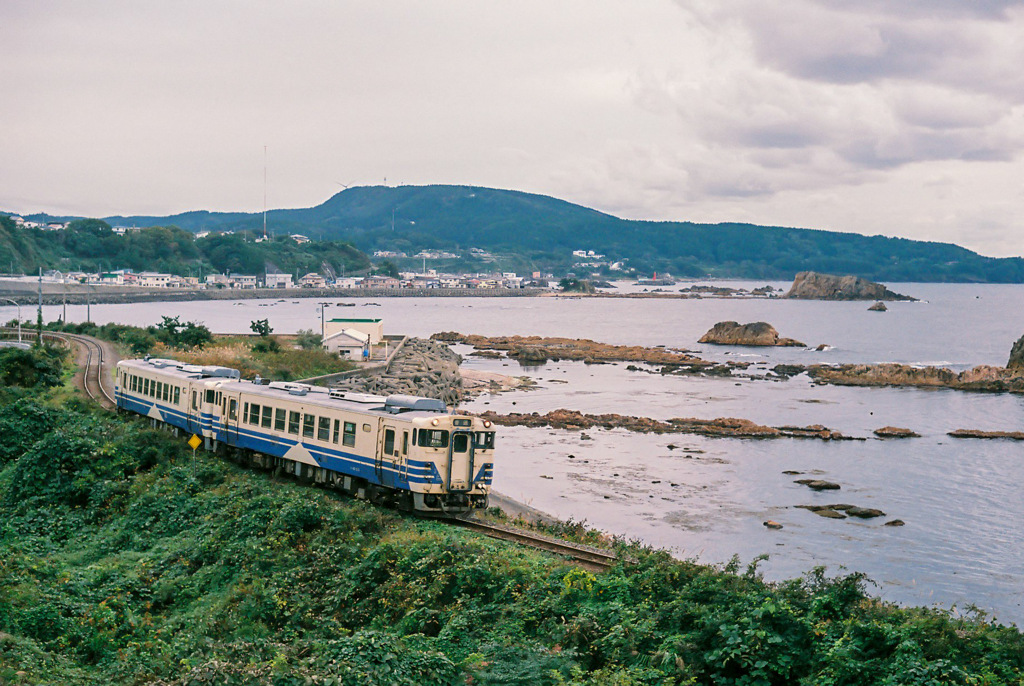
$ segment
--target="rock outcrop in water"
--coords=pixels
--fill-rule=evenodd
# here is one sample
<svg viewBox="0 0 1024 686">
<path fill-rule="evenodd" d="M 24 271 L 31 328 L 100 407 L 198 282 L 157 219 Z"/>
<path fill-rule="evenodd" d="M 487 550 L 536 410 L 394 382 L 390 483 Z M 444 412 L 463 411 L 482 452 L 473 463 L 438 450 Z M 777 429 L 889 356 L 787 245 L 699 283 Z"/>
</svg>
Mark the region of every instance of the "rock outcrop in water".
<svg viewBox="0 0 1024 686">
<path fill-rule="evenodd" d="M 663 421 L 650 418 L 613 414 L 591 415 L 572 410 L 558 409 L 542 415 L 535 413 L 519 413 L 499 414 L 489 410 L 479 415 L 498 425 L 509 426 L 545 427 L 560 429 L 577 430 L 593 428 L 622 428 L 633 432 L 662 434 L 667 433 L 693 434 L 716 437 L 757 438 L 815 438 L 823 440 L 862 440 L 849 437 L 820 425 L 813 425 L 806 427 L 789 426 L 773 427 L 761 425 L 746 419 L 736 418 L 699 419 L 695 418 L 675 418 Z"/>
<path fill-rule="evenodd" d="M 952 437 L 959 438 L 1003 439 L 1024 440 L 1024 432 L 1018 431 L 987 431 L 971 429 L 959 429 L 946 434 Z"/>
<path fill-rule="evenodd" d="M 761 346 L 786 346 L 805 347 L 805 344 L 790 338 L 780 338 L 777 330 L 767 322 L 755 322 L 742 325 L 734 321 L 717 322 L 698 342 L 719 345 Z"/>
<path fill-rule="evenodd" d="M 1018 370 L 1024 371 L 1024 336 L 1023 336 L 1015 342 L 1011 348 L 1009 359 L 1006 365 L 1007 369 Z"/>
<path fill-rule="evenodd" d="M 796 299 L 837 300 L 914 301 L 915 298 L 890 291 L 884 285 L 854 276 L 842 276 L 823 274 L 811 271 L 805 271 L 797 274 L 789 291 L 782 297 Z"/>
<path fill-rule="evenodd" d="M 874 304 L 868 308 L 868 311 L 884 312 L 888 309 L 884 302 L 879 301 Z"/>
<path fill-rule="evenodd" d="M 592 363 L 619 361 L 642 362 L 653 364 L 713 367 L 714 363 L 689 354 L 685 351 L 668 349 L 663 347 L 623 346 L 606 344 L 587 339 L 574 339 L 554 337 L 524 336 L 504 336 L 490 337 L 449 332 L 433 334 L 432 339 L 449 343 L 461 343 L 473 346 L 478 351 L 504 351 L 507 357 L 529 364 L 538 364 L 551 360 L 575 360 Z"/>
<path fill-rule="evenodd" d="M 1012 369 L 983 365 L 959 373 L 944 367 L 922 367 L 893 363 L 876 364 L 812 365 L 808 366 L 784 364 L 775 366 L 772 370 L 777 376 L 788 377 L 804 372 L 817 382 L 848 386 L 901 386 L 947 388 L 967 391 L 1024 393 L 1024 369 Z"/>
</svg>

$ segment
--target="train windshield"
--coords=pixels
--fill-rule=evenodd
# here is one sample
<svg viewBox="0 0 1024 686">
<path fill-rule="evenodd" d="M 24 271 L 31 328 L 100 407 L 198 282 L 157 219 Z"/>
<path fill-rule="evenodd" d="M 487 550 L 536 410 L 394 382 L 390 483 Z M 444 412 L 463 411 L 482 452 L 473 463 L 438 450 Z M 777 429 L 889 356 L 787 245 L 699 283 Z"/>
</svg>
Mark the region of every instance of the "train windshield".
<svg viewBox="0 0 1024 686">
<path fill-rule="evenodd" d="M 420 447 L 433 448 L 445 448 L 448 446 L 449 434 L 448 430 L 434 430 L 420 429 L 418 433 L 418 444 Z"/>
<path fill-rule="evenodd" d="M 482 449 L 493 449 L 495 444 L 495 432 L 491 431 L 486 432 L 475 432 L 474 437 L 474 448 L 479 450 Z"/>
</svg>

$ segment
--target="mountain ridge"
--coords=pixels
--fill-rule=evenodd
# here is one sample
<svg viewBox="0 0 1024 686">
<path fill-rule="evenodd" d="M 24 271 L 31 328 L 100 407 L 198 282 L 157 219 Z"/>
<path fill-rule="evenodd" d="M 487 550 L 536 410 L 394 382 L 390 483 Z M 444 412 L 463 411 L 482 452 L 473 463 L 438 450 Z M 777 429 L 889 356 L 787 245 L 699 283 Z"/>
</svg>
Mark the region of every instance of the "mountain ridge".
<svg viewBox="0 0 1024 686">
<path fill-rule="evenodd" d="M 369 254 L 378 249 L 412 255 L 421 250 L 444 250 L 462 255 L 460 259 L 438 264 L 439 268 L 473 269 L 482 265 L 466 254 L 471 247 L 495 254 L 489 264 L 508 271 L 542 271 L 612 274 L 610 263 L 617 262 L 640 273 L 670 271 L 679 276 L 790 279 L 798 272 L 808 270 L 893 281 L 1024 282 L 1024 259 L 985 257 L 955 244 L 824 230 L 728 222 L 709 224 L 684 221 L 657 221 L 624 219 L 570 202 L 540 194 L 464 185 L 426 185 L 422 186 L 361 186 L 344 189 L 314 207 L 268 210 L 267 226 L 274 235 L 301 233 L 315 239 L 347 241 Z M 192 211 L 166 216 L 112 216 L 104 219 L 112 224 L 143 226 L 172 225 L 191 231 L 262 231 L 264 213 Z M 606 256 L 603 266 L 580 266 L 572 251 L 587 249 Z M 50 215 L 29 215 L 46 221 Z"/>
</svg>

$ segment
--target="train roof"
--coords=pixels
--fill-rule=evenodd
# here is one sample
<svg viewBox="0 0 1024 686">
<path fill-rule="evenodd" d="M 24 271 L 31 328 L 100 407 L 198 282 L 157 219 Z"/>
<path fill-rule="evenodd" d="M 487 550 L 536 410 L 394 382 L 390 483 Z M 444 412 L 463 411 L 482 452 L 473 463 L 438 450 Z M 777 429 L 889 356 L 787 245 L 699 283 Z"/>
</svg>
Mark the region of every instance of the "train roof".
<svg viewBox="0 0 1024 686">
<path fill-rule="evenodd" d="M 351 392 L 314 385 L 291 382 L 270 381 L 258 377 L 253 380 L 242 380 L 238 370 L 226 367 L 193 365 L 172 360 L 151 358 L 122 360 L 118 366 L 144 371 L 154 371 L 183 380 L 217 382 L 217 389 L 224 391 L 237 391 L 252 395 L 283 400 L 297 401 L 311 404 L 385 416 L 400 414 L 407 418 L 413 418 L 418 416 L 429 417 L 447 413 L 447 408 L 443 402 L 437 399 L 406 395 L 395 395 L 385 396 Z"/>
</svg>

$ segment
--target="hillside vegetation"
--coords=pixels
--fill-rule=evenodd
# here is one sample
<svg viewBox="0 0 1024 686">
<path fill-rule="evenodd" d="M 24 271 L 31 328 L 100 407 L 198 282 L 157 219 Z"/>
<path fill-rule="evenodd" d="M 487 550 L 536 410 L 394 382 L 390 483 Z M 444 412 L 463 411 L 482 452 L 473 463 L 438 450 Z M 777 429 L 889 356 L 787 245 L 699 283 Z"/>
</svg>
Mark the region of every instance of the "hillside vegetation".
<svg viewBox="0 0 1024 686">
<path fill-rule="evenodd" d="M 592 250 L 641 273 L 669 271 L 679 276 L 711 276 L 790 280 L 800 270 L 851 275 L 881 281 L 937 281 L 1024 282 L 1024 261 L 1020 258 L 986 258 L 956 245 L 836 232 L 732 223 L 651 222 L 626 220 L 543 195 L 475 187 L 438 186 L 356 187 L 340 192 L 317 207 L 269 211 L 268 224 L 275 233 L 297 232 L 350 242 L 363 251 L 390 250 L 412 255 L 422 249 L 443 250 L 460 254 L 461 258 L 430 263 L 441 268 L 481 269 L 487 267 L 524 272 L 540 268 L 561 275 L 573 268 L 572 250 Z M 259 229 L 263 223 L 261 214 L 193 212 L 167 217 L 108 217 L 115 224 L 174 225 L 190 231 Z M 470 256 L 470 247 L 489 251 L 494 257 Z M 398 266 L 409 268 L 423 264 L 411 258 Z M 592 268 L 578 267 L 577 276 L 588 274 Z"/>
<path fill-rule="evenodd" d="M 1024 637 L 1015 629 L 919 609 L 899 609 L 868 597 L 857 574 L 829 580 L 818 570 L 801 579 L 773 585 L 760 580 L 755 567 L 721 569 L 674 560 L 667 553 L 619 543 L 620 566 L 596 576 L 549 555 L 338 497 L 327 491 L 237 468 L 222 458 L 200 452 L 194 464 L 183 438 L 147 428 L 147 420 L 102 415 L 76 400 L 58 406 L 39 390 L 4 387 L 0 394 L 0 606 L 0 684 L 406 684 L 610 684 L 833 685 L 1020 684 L 1024 667 Z M 590 538 L 579 525 L 563 527 L 562 532 Z"/>
<path fill-rule="evenodd" d="M 262 274 L 269 270 L 302 275 L 309 272 L 323 272 L 327 267 L 338 274 L 364 272 L 371 267 L 367 256 L 348 243 L 339 241 L 310 242 L 300 245 L 286 236 L 258 244 L 240 234 L 213 235 L 197 240 L 192 232 L 173 226 L 152 226 L 120 236 L 112 232 L 110 223 L 94 219 L 74 220 L 65 230 L 47 231 L 17 227 L 8 217 L 0 216 L 0 270 L 32 274 L 40 268 L 67 271 L 105 271 L 128 267 L 135 271 L 156 271 L 195 276 L 216 271 L 246 274 Z"/>
</svg>

